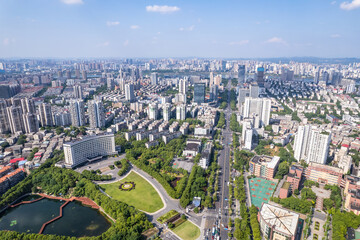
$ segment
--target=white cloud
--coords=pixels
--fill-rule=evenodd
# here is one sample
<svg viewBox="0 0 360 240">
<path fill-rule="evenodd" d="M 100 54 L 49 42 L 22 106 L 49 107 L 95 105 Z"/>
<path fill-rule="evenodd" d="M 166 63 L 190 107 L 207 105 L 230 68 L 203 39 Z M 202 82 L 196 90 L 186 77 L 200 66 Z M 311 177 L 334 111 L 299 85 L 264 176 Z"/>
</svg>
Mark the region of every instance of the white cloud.
<svg viewBox="0 0 360 240">
<path fill-rule="evenodd" d="M 120 24 L 120 22 L 116 21 L 107 21 L 106 24 L 108 26 L 116 26 Z"/>
<path fill-rule="evenodd" d="M 135 30 L 140 28 L 141 27 L 137 25 L 133 25 L 131 26 L 130 27 L 130 28 Z"/>
<path fill-rule="evenodd" d="M 195 25 L 191 25 L 193 26 L 185 27 L 181 27 L 180 26 L 179 31 L 193 31 L 195 29 Z"/>
<path fill-rule="evenodd" d="M 281 38 L 277 37 L 272 37 L 274 38 L 271 38 L 264 42 L 269 43 L 277 43 L 285 45 L 287 45 L 287 42 L 285 41 Z"/>
<path fill-rule="evenodd" d="M 332 1 L 331 4 L 331 5 L 335 5 L 336 3 L 336 1 Z"/>
<path fill-rule="evenodd" d="M 352 10 L 358 8 L 360 8 L 360 0 L 353 0 L 350 2 L 343 2 L 340 4 L 340 8 L 344 10 Z"/>
<path fill-rule="evenodd" d="M 10 39 L 9 38 L 5 38 L 4 40 L 3 38 L 3 45 L 7 46 L 8 45 L 10 44 Z"/>
<path fill-rule="evenodd" d="M 106 47 L 110 45 L 111 44 L 107 41 L 104 42 L 97 45 L 100 47 Z"/>
<path fill-rule="evenodd" d="M 128 46 L 129 44 L 129 40 L 125 40 L 123 44 L 123 46 Z"/>
<path fill-rule="evenodd" d="M 146 11 L 149 12 L 156 12 L 164 14 L 176 12 L 180 10 L 180 8 L 176 6 L 171 6 L 163 5 L 161 6 L 157 5 L 154 5 L 150 6 L 146 6 Z"/>
<path fill-rule="evenodd" d="M 242 41 L 230 42 L 229 45 L 241 45 L 239 46 L 244 45 L 245 45 L 249 43 L 249 40 L 240 40 Z"/>
<path fill-rule="evenodd" d="M 12 38 L 4 38 L 2 42 L 3 45 L 6 46 L 7 46 L 15 42 L 15 39 L 14 38 L 10 39 Z"/>
<path fill-rule="evenodd" d="M 334 38 L 340 38 L 342 36 L 339 34 L 333 34 L 329 37 Z"/>
<path fill-rule="evenodd" d="M 63 2 L 65 4 L 72 5 L 79 4 L 83 4 L 84 3 L 83 0 L 61 0 L 61 2 Z"/>
</svg>

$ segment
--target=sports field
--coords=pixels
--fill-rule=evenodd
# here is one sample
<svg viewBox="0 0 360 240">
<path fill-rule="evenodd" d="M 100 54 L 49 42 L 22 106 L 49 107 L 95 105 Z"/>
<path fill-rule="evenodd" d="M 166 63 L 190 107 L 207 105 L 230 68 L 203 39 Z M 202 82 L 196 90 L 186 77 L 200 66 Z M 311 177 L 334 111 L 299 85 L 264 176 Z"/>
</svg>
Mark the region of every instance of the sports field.
<svg viewBox="0 0 360 240">
<path fill-rule="evenodd" d="M 251 178 L 253 179 L 249 179 L 249 186 L 251 198 L 251 203 L 260 209 L 263 202 L 267 203 L 275 190 L 276 184 L 275 182 L 269 180 L 258 178 Z"/>
</svg>

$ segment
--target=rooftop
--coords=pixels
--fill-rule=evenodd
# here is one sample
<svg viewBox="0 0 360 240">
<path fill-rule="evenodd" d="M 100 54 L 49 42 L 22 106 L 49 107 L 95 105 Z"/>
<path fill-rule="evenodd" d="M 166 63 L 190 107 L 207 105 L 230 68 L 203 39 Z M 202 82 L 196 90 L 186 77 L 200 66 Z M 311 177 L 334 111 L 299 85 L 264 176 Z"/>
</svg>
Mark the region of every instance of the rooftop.
<svg viewBox="0 0 360 240">
<path fill-rule="evenodd" d="M 268 225 L 276 227 L 274 229 L 274 230 L 291 236 L 295 236 L 298 222 L 299 218 L 299 214 L 290 211 L 276 206 L 271 205 L 267 203 L 264 203 L 261 208 L 260 213 L 261 216 Z"/>
</svg>

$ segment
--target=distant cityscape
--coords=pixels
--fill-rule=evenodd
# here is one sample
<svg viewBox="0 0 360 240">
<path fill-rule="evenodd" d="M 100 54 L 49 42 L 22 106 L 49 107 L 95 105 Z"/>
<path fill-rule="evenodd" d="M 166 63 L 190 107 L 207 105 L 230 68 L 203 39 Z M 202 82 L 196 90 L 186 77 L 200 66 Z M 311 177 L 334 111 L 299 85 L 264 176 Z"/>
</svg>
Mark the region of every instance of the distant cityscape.
<svg viewBox="0 0 360 240">
<path fill-rule="evenodd" d="M 360 61 L 349 62 L 345 59 L 325 62 L 254 60 L 170 58 L 166 59 L 93 59 L 74 60 L 66 59 L 5 59 L 0 61 L 0 179 L 1 207 L 5 212 L 0 214 L 0 230 L 12 230 L 6 224 L 17 226 L 16 222 L 7 223 L 6 215 L 27 203 L 17 200 L 25 194 L 39 194 L 43 198 L 63 199 L 67 204 L 73 198 L 102 211 L 110 219 L 122 221 L 120 217 L 108 209 L 110 205 L 123 203 L 142 211 L 144 215 L 136 232 L 139 239 L 341 239 L 359 235 L 360 213 L 359 127 L 360 121 Z M 30 233 L 45 234 L 61 220 L 53 219 L 39 230 L 29 224 Z M 107 228 L 97 230 L 97 234 L 111 234 Z M 338 226 L 346 226 L 347 231 L 339 230 Z M 27 232 L 18 225 L 17 232 Z M 86 229 L 85 236 L 95 236 Z M 24 218 L 18 218 L 17 222 L 23 224 Z M 7 236 L 7 232 L 1 231 L 0 236 Z M 38 201 L 31 199 L 30 206 Z"/>
</svg>

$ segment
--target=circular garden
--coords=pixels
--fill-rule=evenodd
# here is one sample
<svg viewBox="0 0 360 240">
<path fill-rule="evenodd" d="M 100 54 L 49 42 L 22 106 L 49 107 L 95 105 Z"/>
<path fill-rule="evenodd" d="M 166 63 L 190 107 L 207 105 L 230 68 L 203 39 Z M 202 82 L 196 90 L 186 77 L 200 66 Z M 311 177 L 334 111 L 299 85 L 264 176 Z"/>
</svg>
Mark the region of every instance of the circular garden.
<svg viewBox="0 0 360 240">
<path fill-rule="evenodd" d="M 123 191 L 130 191 L 134 189 L 135 189 L 135 185 L 137 185 L 133 182 L 123 182 L 125 183 L 121 183 L 119 187 L 120 190 Z"/>
</svg>

